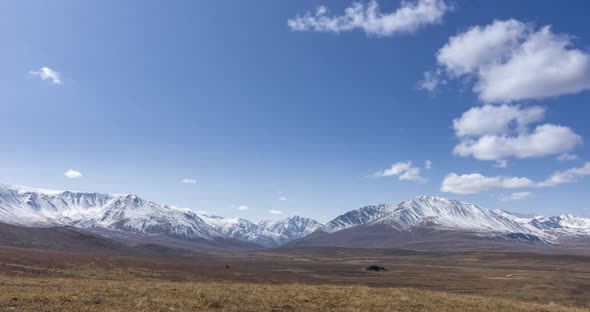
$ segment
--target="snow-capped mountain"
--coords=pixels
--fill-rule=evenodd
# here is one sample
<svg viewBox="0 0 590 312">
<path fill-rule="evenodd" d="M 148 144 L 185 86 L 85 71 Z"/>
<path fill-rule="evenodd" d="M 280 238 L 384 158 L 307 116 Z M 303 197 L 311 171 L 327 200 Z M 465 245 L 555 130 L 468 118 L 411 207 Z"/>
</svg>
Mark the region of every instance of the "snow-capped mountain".
<svg viewBox="0 0 590 312">
<path fill-rule="evenodd" d="M 273 220 L 262 221 L 257 224 L 245 219 L 239 218 L 225 218 L 216 216 L 200 215 L 202 219 L 221 233 L 231 238 L 250 242 L 267 247 L 276 247 L 292 240 L 300 238 L 316 230 L 321 224 L 314 220 L 297 216 L 290 217 L 286 219 L 277 221 Z"/>
<path fill-rule="evenodd" d="M 348 212 L 334 219 L 306 237 L 290 242 L 288 246 L 298 247 L 305 246 L 321 246 L 389 248 L 411 248 L 433 250 L 456 249 L 511 248 L 525 242 L 532 246 L 549 246 L 561 243 L 560 236 L 565 234 L 547 230 L 524 221 L 525 217 L 498 211 L 494 211 L 471 204 L 449 199 L 427 196 L 418 196 L 411 200 L 392 205 L 369 206 Z M 586 224 L 577 220 L 570 220 L 566 222 L 582 226 Z"/>
<path fill-rule="evenodd" d="M 330 243 L 330 235 L 335 235 L 340 242 L 357 246 L 381 240 L 400 246 L 407 241 L 431 241 L 433 233 L 460 233 L 446 238 L 453 240 L 459 237 L 463 240 L 467 237 L 489 238 L 532 243 L 560 244 L 562 238 L 590 238 L 590 220 L 569 215 L 549 217 L 511 213 L 500 210 L 494 211 L 471 204 L 445 198 L 422 196 L 394 205 L 369 206 L 348 212 L 323 225 L 311 219 L 295 216 L 279 221 L 263 221 L 256 223 L 240 218 L 227 218 L 197 214 L 187 209 L 180 209 L 147 201 L 135 195 L 127 194 L 107 194 L 83 192 L 44 190 L 5 184 L 0 184 L 0 222 L 30 227 L 67 226 L 89 229 L 113 230 L 128 234 L 154 234 L 187 240 L 233 243 L 271 247 L 276 247 L 295 240 L 311 241 L 319 237 L 323 244 Z"/>
<path fill-rule="evenodd" d="M 529 227 L 488 209 L 482 208 L 475 205 L 444 198 L 425 196 L 418 196 L 411 200 L 402 202 L 396 205 L 367 206 L 344 214 L 331 221 L 320 229 L 325 232 L 331 233 L 358 225 L 365 224 L 382 224 L 387 225 L 397 230 L 407 230 L 418 227 L 434 227 L 446 230 L 455 230 L 485 233 L 523 233 L 537 235 L 543 235 L 542 231 Z"/>
<path fill-rule="evenodd" d="M 258 225 L 248 220 L 240 218 L 225 218 L 218 216 L 200 215 L 201 219 L 221 233 L 228 237 L 257 244 L 263 246 L 276 246 L 278 245 L 276 237 L 274 235 Z"/>
<path fill-rule="evenodd" d="M 521 215 L 500 210 L 496 210 L 495 212 L 513 220 L 527 227 L 537 229 L 553 236 L 590 236 L 590 219 L 578 217 L 572 215 L 566 214 L 558 216 L 551 216 Z"/>
<path fill-rule="evenodd" d="M 237 240 L 269 247 L 279 246 L 286 242 L 302 237 L 312 232 L 321 225 L 316 221 L 296 216 L 279 221 L 264 221 L 257 224 L 241 218 L 226 218 L 215 216 L 199 215 L 187 209 L 180 209 L 147 201 L 135 195 L 127 194 L 109 194 L 47 190 L 4 184 L 0 184 L 0 222 L 30 227 L 65 226 L 73 226 L 79 228 L 117 230 L 132 234 L 158 234 L 176 238 L 191 240 L 203 239 L 211 241 L 222 239 Z"/>
<path fill-rule="evenodd" d="M 4 184 L 0 184 L 0 222 L 34 227 L 66 225 L 84 228 L 99 228 L 120 230 L 132 233 L 160 234 L 192 240 L 197 239 L 212 240 L 225 237 L 206 223 L 196 214 L 188 210 L 177 209 L 144 200 L 137 196 L 128 194 L 108 194 L 45 190 Z"/>
<path fill-rule="evenodd" d="M 590 238 L 590 220 L 567 215 L 548 217 L 510 213 L 500 210 L 494 211 L 471 204 L 450 199 L 428 196 L 417 196 L 411 200 L 392 205 L 368 206 L 345 213 L 322 226 L 313 234 L 294 245 L 330 245 L 332 241 L 339 246 L 361 246 L 365 243 L 380 245 L 376 241 L 387 241 L 383 246 L 394 244 L 401 246 L 406 242 L 416 243 L 437 240 L 437 237 L 426 237 L 435 233 L 460 234 L 463 238 L 469 237 L 541 244 L 561 244 L 566 238 L 579 237 Z M 366 242 L 367 237 L 372 237 L 371 242 Z"/>
<path fill-rule="evenodd" d="M 379 205 L 377 206 L 367 206 L 356 210 L 350 211 L 330 221 L 320 228 L 323 232 L 331 233 L 348 228 L 363 224 L 368 224 L 374 221 L 378 220 L 391 213 L 398 207 L 394 205 Z"/>
<path fill-rule="evenodd" d="M 276 236 L 279 243 L 280 244 L 303 237 L 317 230 L 322 224 L 312 219 L 301 217 L 296 215 L 286 219 L 277 221 L 271 220 L 261 221 L 258 225 Z"/>
</svg>

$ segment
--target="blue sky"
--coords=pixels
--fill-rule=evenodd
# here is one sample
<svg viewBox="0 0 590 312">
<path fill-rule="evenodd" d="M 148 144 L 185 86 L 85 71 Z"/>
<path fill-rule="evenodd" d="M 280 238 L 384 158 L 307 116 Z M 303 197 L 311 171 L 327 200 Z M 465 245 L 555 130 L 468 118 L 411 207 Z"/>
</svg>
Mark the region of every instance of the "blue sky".
<svg viewBox="0 0 590 312">
<path fill-rule="evenodd" d="M 153 201 L 226 216 L 239 216 L 251 219 L 282 218 L 295 213 L 324 221 L 367 204 L 394 203 L 420 195 L 436 195 L 472 202 L 488 208 L 544 214 L 568 213 L 589 217 L 590 156 L 587 141 L 590 136 L 590 31 L 586 23 L 589 3 L 573 0 L 564 5 L 549 1 L 409 1 L 401 9 L 399 1 L 357 2 L 297 1 L 268 1 L 253 4 L 242 1 L 5 1 L 0 4 L 3 69 L 0 73 L 0 130 L 3 135 L 0 157 L 1 182 L 45 188 L 136 194 Z M 344 14 L 347 7 L 352 17 L 363 17 L 353 21 Z M 81 174 L 65 174 L 70 169 Z M 197 183 L 181 183 L 186 178 Z"/>
</svg>

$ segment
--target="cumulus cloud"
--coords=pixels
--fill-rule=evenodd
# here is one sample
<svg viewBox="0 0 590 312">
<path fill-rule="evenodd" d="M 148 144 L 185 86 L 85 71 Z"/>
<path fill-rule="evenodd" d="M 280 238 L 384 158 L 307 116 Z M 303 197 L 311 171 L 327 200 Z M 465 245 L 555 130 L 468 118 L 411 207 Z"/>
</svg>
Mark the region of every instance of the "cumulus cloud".
<svg viewBox="0 0 590 312">
<path fill-rule="evenodd" d="M 478 173 L 465 174 L 459 175 L 455 173 L 451 173 L 446 176 L 443 181 L 440 188 L 441 192 L 445 192 L 459 194 L 473 194 L 494 189 L 534 188 L 552 187 L 562 184 L 573 183 L 577 181 L 582 177 L 590 175 L 590 161 L 583 166 L 556 172 L 544 181 L 536 182 L 530 179 L 523 177 L 512 177 L 498 176 L 488 177 Z"/>
<path fill-rule="evenodd" d="M 73 179 L 77 178 L 81 178 L 82 176 L 82 174 L 78 171 L 72 170 L 74 169 L 68 169 L 64 174 L 65 177 Z"/>
<path fill-rule="evenodd" d="M 425 163 L 424 168 L 427 169 L 431 169 L 432 167 L 432 162 L 430 160 L 426 160 Z"/>
<path fill-rule="evenodd" d="M 514 192 L 509 195 L 503 196 L 500 199 L 503 201 L 510 201 L 521 200 L 531 198 L 533 197 L 533 193 L 531 192 Z"/>
<path fill-rule="evenodd" d="M 244 211 L 249 209 L 249 206 L 245 205 L 240 205 L 235 208 L 240 211 Z"/>
<path fill-rule="evenodd" d="M 486 135 L 474 140 L 464 140 L 455 147 L 454 153 L 460 156 L 471 156 L 481 160 L 491 160 L 504 159 L 510 157 L 523 158 L 538 157 L 556 154 L 573 149 L 574 147 L 582 142 L 582 138 L 567 127 L 550 124 L 546 124 L 536 127 L 534 131 L 516 136 L 502 136 Z"/>
<path fill-rule="evenodd" d="M 387 13 L 381 12 L 378 3 L 374 0 L 366 4 L 358 2 L 345 9 L 344 15 L 336 16 L 327 16 L 328 8 L 324 6 L 318 7 L 315 12 L 308 12 L 303 15 L 298 15 L 294 18 L 288 20 L 288 26 L 293 31 L 307 31 L 330 32 L 338 33 L 360 29 L 369 35 L 386 36 L 390 36 L 402 33 L 411 33 L 428 25 L 441 23 L 445 14 L 452 9 L 442 0 L 430 0 L 402 1 L 401 7 L 393 12 Z"/>
<path fill-rule="evenodd" d="M 271 214 L 276 214 L 274 215 L 282 214 L 285 212 L 281 210 L 270 209 L 272 210 L 267 211 Z"/>
<path fill-rule="evenodd" d="M 590 175 L 590 162 L 587 162 L 583 167 L 571 168 L 564 171 L 559 171 L 554 173 L 553 175 L 543 182 L 540 183 L 540 186 L 555 186 L 560 184 L 571 183 L 576 182 L 580 178 L 584 176 Z"/>
<path fill-rule="evenodd" d="M 502 177 L 504 176 L 487 177 L 478 173 L 459 175 L 455 173 L 449 173 L 444 179 L 441 186 L 441 192 L 445 192 L 459 194 L 473 194 L 498 188 L 516 188 L 531 187 L 535 185 L 535 182 L 527 178 L 521 177 Z"/>
<path fill-rule="evenodd" d="M 198 182 L 194 179 L 188 178 L 183 178 L 181 181 L 181 183 L 186 184 L 195 184 Z"/>
<path fill-rule="evenodd" d="M 287 197 L 285 196 L 281 196 L 277 199 L 280 201 L 287 201 Z"/>
<path fill-rule="evenodd" d="M 525 132 L 529 124 L 540 121 L 544 118 L 545 113 L 545 109 L 539 106 L 535 106 L 524 108 L 514 105 L 503 105 L 497 106 L 489 105 L 485 105 L 480 107 L 474 107 L 463 113 L 461 117 L 453 120 L 453 126 L 455 133 L 458 137 L 476 136 L 502 134 L 506 134 L 514 130 L 520 133 Z"/>
<path fill-rule="evenodd" d="M 579 158 L 578 156 L 574 154 L 564 153 L 557 157 L 558 160 L 563 161 L 569 161 L 578 160 Z"/>
<path fill-rule="evenodd" d="M 453 126 L 456 136 L 460 139 L 460 143 L 454 147 L 454 154 L 465 157 L 472 156 L 477 159 L 484 160 L 505 160 L 510 157 L 521 158 L 539 157 L 564 153 L 571 150 L 582 142 L 582 138 L 568 127 L 551 124 L 542 124 L 532 128 L 532 124 L 540 121 L 544 118 L 545 108 L 535 106 L 524 108 L 519 106 L 506 104 L 498 106 L 488 104 L 480 107 L 475 107 L 463 113 L 460 118 L 453 120 Z"/>
<path fill-rule="evenodd" d="M 420 183 L 426 183 L 428 180 L 420 176 L 420 168 L 413 166 L 411 160 L 406 162 L 400 162 L 393 164 L 390 168 L 378 171 L 379 172 L 374 173 L 373 177 L 383 177 L 398 176 L 399 180 L 406 180 L 415 182 Z"/>
<path fill-rule="evenodd" d="M 549 25 L 537 29 L 532 25 L 511 19 L 504 21 L 495 21 L 485 26 L 474 26 L 466 31 L 451 37 L 448 41 L 436 54 L 437 63 L 451 77 L 457 78 L 463 76 L 474 78 L 475 82 L 473 90 L 483 102 L 500 103 L 529 99 L 538 99 L 576 93 L 590 89 L 590 55 L 588 51 L 573 48 L 572 36 L 553 33 Z"/>
<path fill-rule="evenodd" d="M 527 29 L 527 25 L 515 20 L 509 20 L 507 21 L 495 21 L 491 24 L 483 27 L 479 26 L 472 27 L 466 31 L 455 36 L 450 37 L 447 43 L 437 52 L 436 57 L 437 62 L 452 76 L 458 76 L 468 74 L 476 74 L 482 66 L 493 63 L 509 56 L 512 50 L 516 49 L 518 44 L 523 38 Z"/>
<path fill-rule="evenodd" d="M 30 76 L 31 75 L 40 77 L 43 80 L 50 80 L 54 84 L 62 84 L 62 83 L 59 72 L 53 70 L 47 67 L 43 67 L 38 70 L 33 70 L 29 71 Z"/>
</svg>

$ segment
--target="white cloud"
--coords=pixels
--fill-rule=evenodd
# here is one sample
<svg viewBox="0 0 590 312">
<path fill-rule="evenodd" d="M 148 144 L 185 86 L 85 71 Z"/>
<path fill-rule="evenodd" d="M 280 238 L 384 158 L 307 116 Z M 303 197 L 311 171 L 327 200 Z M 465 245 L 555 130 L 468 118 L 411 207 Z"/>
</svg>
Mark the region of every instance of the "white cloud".
<svg viewBox="0 0 590 312">
<path fill-rule="evenodd" d="M 64 174 L 65 177 L 73 179 L 82 177 L 82 174 L 79 172 L 72 169 L 68 169 Z"/>
<path fill-rule="evenodd" d="M 569 161 L 578 160 L 579 158 L 578 156 L 574 154 L 564 153 L 557 157 L 558 160 L 563 161 Z"/>
<path fill-rule="evenodd" d="M 590 162 L 587 162 L 583 167 L 573 168 L 568 169 L 564 171 L 559 171 L 554 173 L 553 175 L 543 182 L 540 183 L 540 186 L 555 186 L 560 184 L 571 183 L 575 182 L 581 177 L 585 176 L 590 175 Z"/>
<path fill-rule="evenodd" d="M 505 201 L 510 201 L 521 200 L 531 198 L 533 197 L 533 193 L 531 192 L 514 192 L 509 195 L 500 197 L 500 200 Z"/>
<path fill-rule="evenodd" d="M 210 212 L 205 210 L 198 210 L 194 212 L 201 215 L 206 215 L 210 214 Z"/>
<path fill-rule="evenodd" d="M 505 159 L 511 157 L 522 158 L 539 157 L 556 154 L 571 150 L 582 142 L 582 138 L 567 127 L 550 124 L 545 124 L 536 127 L 534 131 L 516 136 L 494 135 L 486 135 L 475 139 L 470 139 L 464 140 L 455 147 L 454 153 L 460 156 L 471 156 L 481 160 L 492 160 Z"/>
<path fill-rule="evenodd" d="M 267 211 L 271 214 L 276 214 L 274 215 L 282 214 L 285 212 L 281 210 L 270 209 L 272 210 Z"/>
<path fill-rule="evenodd" d="M 519 177 L 502 177 L 504 176 L 487 177 L 477 173 L 458 175 L 455 173 L 449 173 L 444 179 L 440 188 L 441 192 L 444 192 L 460 194 L 473 194 L 498 188 L 515 188 L 530 187 L 535 185 L 535 182 L 527 178 Z"/>
<path fill-rule="evenodd" d="M 438 86 L 446 84 L 446 80 L 443 78 L 440 70 L 436 70 L 438 71 L 428 71 L 424 72 L 424 79 L 418 82 L 417 88 L 420 89 L 428 91 L 433 92 Z"/>
<path fill-rule="evenodd" d="M 522 177 L 507 177 L 501 176 L 487 177 L 478 173 L 458 175 L 455 173 L 451 173 L 446 176 L 443 181 L 440 188 L 441 192 L 461 194 L 472 194 L 499 188 L 509 189 L 520 188 L 536 188 L 551 187 L 563 184 L 576 182 L 582 177 L 590 175 L 590 162 L 587 162 L 583 167 L 573 168 L 556 172 L 544 181 L 536 182 L 530 179 Z"/>
<path fill-rule="evenodd" d="M 442 0 L 428 0 L 406 1 L 401 1 L 401 7 L 394 12 L 386 13 L 381 12 L 378 3 L 374 0 L 366 4 L 357 2 L 345 9 L 344 15 L 331 17 L 327 16 L 328 9 L 324 6 L 320 6 L 314 13 L 308 12 L 303 15 L 298 15 L 294 18 L 288 20 L 288 26 L 293 31 L 307 31 L 330 32 L 338 33 L 357 29 L 361 29 L 370 35 L 385 36 L 390 36 L 402 33 L 411 33 L 428 25 L 441 23 L 444 15 L 452 9 Z"/>
<path fill-rule="evenodd" d="M 523 37 L 527 27 L 522 23 L 513 19 L 505 21 L 495 21 L 491 24 L 484 27 L 478 26 L 473 27 L 466 31 L 455 36 L 450 37 L 448 42 L 437 52 L 436 57 L 438 64 L 444 67 L 451 76 L 458 76 L 466 74 L 476 74 L 481 66 L 487 64 L 491 64 L 508 56 L 511 50 L 515 48 Z"/>
<path fill-rule="evenodd" d="M 398 176 L 400 180 L 404 180 L 413 181 L 419 183 L 426 183 L 428 180 L 420 176 L 420 168 L 412 166 L 411 160 L 406 162 L 400 162 L 396 163 L 390 168 L 376 172 L 373 176 L 376 177 L 381 177 Z"/>
<path fill-rule="evenodd" d="M 235 208 L 240 211 L 244 211 L 249 209 L 249 206 L 245 205 L 240 205 Z"/>
<path fill-rule="evenodd" d="M 198 182 L 194 179 L 188 178 L 183 178 L 181 181 L 181 183 L 186 184 L 195 184 Z"/>
<path fill-rule="evenodd" d="M 431 169 L 432 167 L 432 162 L 430 160 L 426 160 L 425 163 L 424 168 L 427 169 Z"/>
<path fill-rule="evenodd" d="M 476 26 L 451 38 L 436 54 L 438 64 L 452 77 L 466 76 L 475 78 L 474 90 L 482 101 L 490 103 L 501 103 L 529 99 L 538 99 L 576 93 L 590 89 L 590 52 L 572 48 L 572 36 L 552 33 L 550 26 L 546 26 L 537 30 L 531 25 L 512 19 L 505 21 L 496 21 L 486 26 Z"/>
<path fill-rule="evenodd" d="M 503 105 L 497 106 L 485 105 L 480 107 L 475 107 L 463 113 L 461 117 L 453 120 L 453 127 L 460 142 L 454 149 L 454 154 L 465 157 L 472 156 L 477 159 L 484 160 L 505 160 L 511 157 L 522 158 L 539 157 L 563 153 L 571 150 L 582 142 L 582 138 L 571 129 L 567 127 L 553 124 L 541 124 L 531 130 L 531 124 L 542 120 L 546 109 L 536 106 L 525 108 L 513 105 Z"/>
<path fill-rule="evenodd" d="M 497 160 L 495 164 L 494 163 L 493 167 L 498 168 L 507 168 L 508 166 L 508 161 L 506 160 Z"/>
<path fill-rule="evenodd" d="M 281 196 L 277 199 L 280 201 L 287 201 L 287 197 L 283 196 Z"/>
<path fill-rule="evenodd" d="M 514 131 L 519 132 L 525 132 L 529 124 L 540 121 L 544 118 L 545 113 L 545 109 L 539 106 L 535 106 L 524 108 L 514 105 L 502 105 L 498 106 L 488 105 L 484 105 L 479 107 L 474 107 L 463 113 L 461 117 L 453 120 L 453 127 L 458 137 L 487 135 L 500 134 L 507 134 Z"/>
<path fill-rule="evenodd" d="M 51 80 L 53 84 L 62 84 L 62 83 L 59 72 L 57 72 L 47 67 L 43 67 L 38 70 L 39 71 L 35 71 L 33 70 L 29 71 L 29 74 L 40 77 L 43 80 Z"/>
</svg>

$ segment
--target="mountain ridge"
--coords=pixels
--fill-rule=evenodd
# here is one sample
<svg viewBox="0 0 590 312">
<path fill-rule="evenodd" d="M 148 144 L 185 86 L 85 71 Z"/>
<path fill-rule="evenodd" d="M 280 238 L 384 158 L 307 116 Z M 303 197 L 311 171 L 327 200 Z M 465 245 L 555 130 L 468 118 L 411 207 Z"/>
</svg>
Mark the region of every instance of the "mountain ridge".
<svg viewBox="0 0 590 312">
<path fill-rule="evenodd" d="M 200 215 L 190 210 L 161 205 L 132 194 L 111 194 L 40 189 L 0 183 L 0 222 L 24 226 L 35 227 L 70 226 L 87 229 L 98 228 L 123 231 L 129 233 L 161 235 L 190 240 L 204 240 L 217 244 L 224 239 L 231 241 L 236 239 L 266 247 L 278 246 L 287 241 L 306 235 L 319 224 L 317 221 L 305 218 L 293 217 L 278 221 L 266 222 L 267 226 L 274 225 L 273 229 L 267 229 L 261 224 L 256 224 L 244 219 L 215 217 Z M 296 220 L 305 220 L 305 229 L 292 223 Z"/>
<path fill-rule="evenodd" d="M 371 205 L 347 212 L 330 221 L 307 237 L 291 242 L 288 246 L 322 246 L 361 247 L 365 245 L 381 247 L 398 247 L 412 244 L 439 241 L 442 232 L 451 239 L 470 241 L 475 245 L 483 240 L 513 243 L 523 243 L 545 245 L 558 245 L 573 238 L 583 237 L 590 242 L 590 220 L 569 215 L 554 217 L 535 216 L 531 217 L 498 210 L 493 211 L 473 204 L 434 196 L 416 196 L 415 198 L 392 205 Z"/>
<path fill-rule="evenodd" d="M 342 241 L 354 241 L 355 235 L 361 235 L 364 230 L 378 240 L 377 232 L 381 235 L 397 235 L 396 241 L 404 237 L 411 239 L 427 239 L 428 234 L 446 232 L 473 236 L 479 239 L 496 239 L 537 244 L 560 244 L 563 238 L 590 238 L 590 219 L 581 218 L 566 214 L 550 217 L 512 213 L 501 210 L 492 210 L 456 200 L 432 196 L 420 196 L 395 204 L 369 205 L 340 215 L 325 224 L 300 216 L 292 216 L 282 220 L 265 220 L 255 223 L 243 218 L 228 218 L 212 215 L 199 214 L 188 209 L 181 209 L 145 200 L 136 195 L 46 190 L 0 183 L 0 222 L 32 227 L 71 226 L 83 229 L 101 229 L 124 232 L 128 235 L 162 235 L 176 239 L 205 241 L 217 245 L 226 243 L 245 242 L 248 246 L 277 247 L 306 238 L 306 242 L 315 237 L 324 237 L 338 233 L 335 237 L 343 237 L 347 232 L 353 236 Z M 382 237 L 382 241 L 391 241 L 392 237 Z"/>
</svg>

